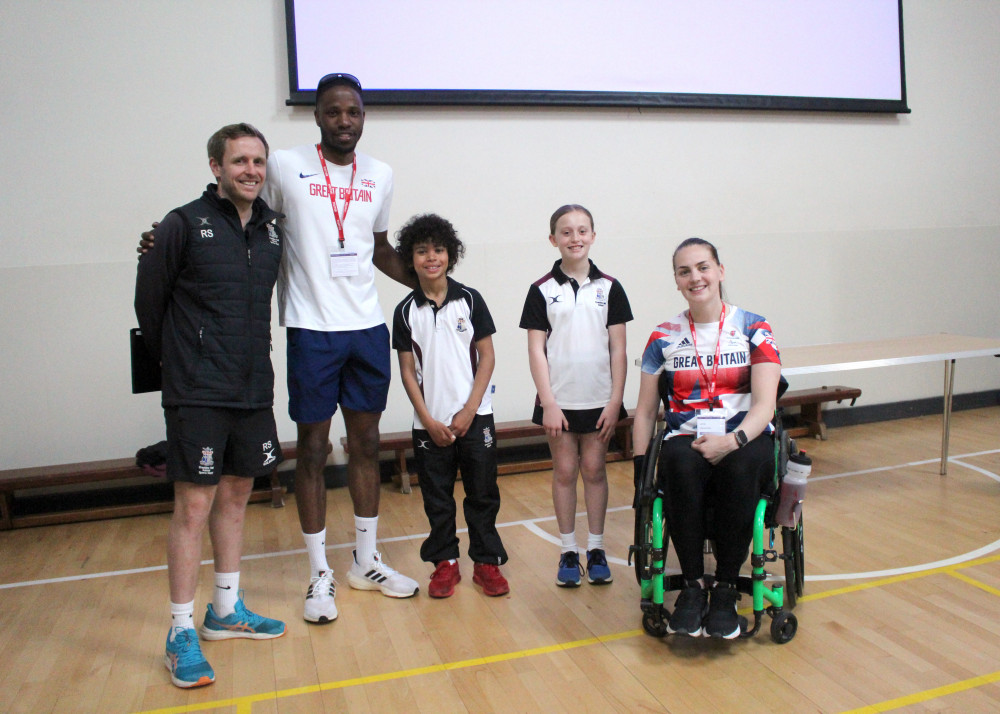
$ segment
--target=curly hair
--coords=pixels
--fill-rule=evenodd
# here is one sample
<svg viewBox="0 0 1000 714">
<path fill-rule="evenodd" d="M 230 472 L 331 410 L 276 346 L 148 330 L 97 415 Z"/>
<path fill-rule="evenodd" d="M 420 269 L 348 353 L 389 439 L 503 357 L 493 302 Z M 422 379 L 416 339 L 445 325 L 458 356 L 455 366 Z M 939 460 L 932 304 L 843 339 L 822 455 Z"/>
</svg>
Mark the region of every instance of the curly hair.
<svg viewBox="0 0 1000 714">
<path fill-rule="evenodd" d="M 413 216 L 396 234 L 396 251 L 402 258 L 410 274 L 415 275 L 413 264 L 413 255 L 415 246 L 428 243 L 432 245 L 446 248 L 449 260 L 447 274 L 451 272 L 459 261 L 464 256 L 465 248 L 451 222 L 440 216 L 431 213 Z"/>
</svg>

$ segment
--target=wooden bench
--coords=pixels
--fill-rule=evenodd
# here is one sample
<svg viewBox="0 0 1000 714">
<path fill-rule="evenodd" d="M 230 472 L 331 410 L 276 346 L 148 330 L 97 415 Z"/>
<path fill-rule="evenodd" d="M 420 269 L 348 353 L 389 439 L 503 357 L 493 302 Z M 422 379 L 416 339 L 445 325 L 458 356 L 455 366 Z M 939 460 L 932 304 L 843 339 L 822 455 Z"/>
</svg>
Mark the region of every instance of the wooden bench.
<svg viewBox="0 0 1000 714">
<path fill-rule="evenodd" d="M 826 425 L 822 417 L 822 404 L 835 401 L 839 403 L 845 399 L 850 399 L 852 407 L 857 398 L 861 396 L 861 389 L 843 386 L 823 386 L 817 388 L 786 391 L 776 404 L 780 407 L 800 407 L 800 418 L 803 424 L 787 429 L 788 434 L 793 437 L 811 435 L 821 440 L 826 440 Z"/>
<path fill-rule="evenodd" d="M 381 434 L 379 448 L 382 453 L 393 452 L 393 480 L 398 482 L 402 493 L 411 493 L 411 483 L 415 482 L 415 474 L 411 474 L 407 466 L 407 453 L 412 453 L 412 433 L 408 431 Z M 544 428 L 527 420 L 496 423 L 494 436 L 498 449 L 500 442 L 541 437 L 545 436 Z M 630 410 L 627 417 L 619 422 L 615 435 L 607 455 L 608 462 L 632 459 L 633 453 L 631 430 L 635 410 Z M 498 474 L 519 473 L 550 469 L 552 465 L 551 458 L 535 459 L 527 459 L 501 460 L 498 464 Z M 347 436 L 340 438 L 341 445 L 346 454 L 349 450 Z"/>
<path fill-rule="evenodd" d="M 87 484 L 123 482 L 148 477 L 135 463 L 134 457 L 43 467 L 0 470 L 0 530 L 23 527 L 85 521 L 116 517 L 168 512 L 173 508 L 172 497 L 146 500 L 139 503 L 115 504 L 24 514 L 17 514 L 16 501 L 18 491 Z M 826 426 L 822 418 L 823 403 L 850 399 L 852 406 L 861 394 L 861 389 L 842 386 L 824 386 L 812 389 L 790 390 L 777 402 L 779 407 L 799 407 L 802 425 L 788 429 L 790 436 L 812 435 L 820 439 L 826 439 Z M 380 453 L 393 452 L 394 481 L 398 479 L 401 492 L 410 494 L 413 477 L 407 466 L 407 454 L 413 452 L 411 431 L 386 433 L 380 436 Z M 544 429 L 528 420 L 496 423 L 495 436 L 498 446 L 500 442 L 544 437 Z M 633 453 L 631 430 L 635 410 L 630 410 L 627 417 L 620 422 L 607 456 L 609 462 L 632 459 Z M 515 459 L 498 463 L 499 474 L 519 473 L 551 469 L 551 458 Z M 282 507 L 284 490 L 275 471 L 271 475 L 269 488 L 254 490 L 250 502 L 270 501 L 273 507 Z M 280 444 L 286 461 L 297 457 L 297 443 L 291 441 Z M 346 436 L 339 440 L 346 453 L 348 449 Z"/>
<path fill-rule="evenodd" d="M 26 514 L 18 514 L 16 506 L 19 492 L 31 490 L 89 484 L 111 484 L 144 479 L 143 486 L 155 483 L 136 463 L 134 458 L 128 458 L 6 470 L 0 471 L 0 530 L 24 527 L 96 520 L 115 517 L 170 512 L 173 508 L 172 489 L 169 497 L 143 499 L 139 502 L 88 506 Z M 272 507 L 282 507 L 284 491 L 275 469 L 271 474 L 269 487 L 254 490 L 250 498 L 251 502 L 271 502 Z M 281 443 L 285 459 L 294 459 L 296 455 L 296 441 Z M 67 491 L 63 496 L 73 499 L 77 492 Z"/>
</svg>

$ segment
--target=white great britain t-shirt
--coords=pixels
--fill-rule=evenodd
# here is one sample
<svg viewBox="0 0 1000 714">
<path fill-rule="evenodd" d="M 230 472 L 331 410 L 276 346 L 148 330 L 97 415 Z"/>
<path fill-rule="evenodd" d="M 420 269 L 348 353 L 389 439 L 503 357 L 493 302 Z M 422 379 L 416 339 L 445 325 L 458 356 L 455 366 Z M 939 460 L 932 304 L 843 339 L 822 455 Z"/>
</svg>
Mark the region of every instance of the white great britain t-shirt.
<svg viewBox="0 0 1000 714">
<path fill-rule="evenodd" d="M 285 236 L 284 256 L 277 283 L 279 318 L 281 326 L 330 332 L 365 329 L 385 323 L 374 281 L 375 268 L 372 261 L 374 245 L 373 232 L 387 231 L 393 188 L 391 166 L 356 151 L 357 168 L 351 200 L 344 223 L 345 251 L 356 252 L 360 273 L 351 277 L 331 277 L 330 253 L 339 250 L 339 235 L 325 179 L 316 149 L 313 144 L 272 152 L 267 163 L 267 178 L 261 195 L 271 208 L 286 215 L 282 220 Z M 335 194 L 337 208 L 343 220 L 345 193 L 351 185 L 352 166 L 339 166 L 328 161 L 326 165 Z"/>
</svg>

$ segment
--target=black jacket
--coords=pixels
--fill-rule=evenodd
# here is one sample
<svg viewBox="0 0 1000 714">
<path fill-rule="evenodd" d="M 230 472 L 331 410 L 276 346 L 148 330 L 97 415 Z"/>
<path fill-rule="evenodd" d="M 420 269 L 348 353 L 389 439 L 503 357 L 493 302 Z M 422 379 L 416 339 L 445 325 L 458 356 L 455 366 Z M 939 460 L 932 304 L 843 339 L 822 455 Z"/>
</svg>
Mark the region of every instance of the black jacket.
<svg viewBox="0 0 1000 714">
<path fill-rule="evenodd" d="M 139 259 L 134 305 L 143 336 L 153 356 L 161 361 L 163 376 L 162 406 L 182 405 L 255 409 L 272 406 L 274 377 L 271 361 L 271 299 L 281 260 L 283 236 L 275 221 L 281 214 L 271 210 L 261 198 L 255 201 L 251 218 L 243 230 L 235 205 L 217 195 L 215 184 L 210 184 L 201 198 L 170 212 L 157 227 L 155 247 Z"/>
</svg>

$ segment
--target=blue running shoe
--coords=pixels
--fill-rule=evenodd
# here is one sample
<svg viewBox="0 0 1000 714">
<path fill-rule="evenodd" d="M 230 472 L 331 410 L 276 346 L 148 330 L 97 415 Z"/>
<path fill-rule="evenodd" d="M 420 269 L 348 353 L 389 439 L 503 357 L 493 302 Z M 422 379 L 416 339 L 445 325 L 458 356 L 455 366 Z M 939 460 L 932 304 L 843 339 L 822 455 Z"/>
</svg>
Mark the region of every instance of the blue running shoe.
<svg viewBox="0 0 1000 714">
<path fill-rule="evenodd" d="M 609 584 L 614 580 L 607 561 L 604 549 L 594 549 L 587 551 L 587 568 L 588 582 L 597 585 Z"/>
<path fill-rule="evenodd" d="M 215 678 L 213 670 L 202 654 L 197 634 L 193 628 L 172 627 L 168 634 L 166 645 L 165 664 L 170 672 L 173 684 L 181 688 L 190 688 L 208 685 L 213 683 Z"/>
<path fill-rule="evenodd" d="M 249 611 L 245 606 L 242 599 L 243 591 L 241 590 L 233 613 L 223 618 L 217 616 L 211 603 L 208 604 L 204 621 L 200 631 L 201 636 L 208 640 L 219 640 L 235 638 L 264 639 L 270 639 L 282 636 L 285 632 L 285 624 L 281 621 L 265 617 Z"/>
<path fill-rule="evenodd" d="M 560 557 L 559 566 L 556 580 L 556 584 L 561 587 L 574 588 L 580 586 L 580 578 L 583 570 L 579 559 L 579 553 L 576 550 L 563 552 Z"/>
</svg>

